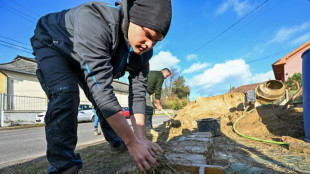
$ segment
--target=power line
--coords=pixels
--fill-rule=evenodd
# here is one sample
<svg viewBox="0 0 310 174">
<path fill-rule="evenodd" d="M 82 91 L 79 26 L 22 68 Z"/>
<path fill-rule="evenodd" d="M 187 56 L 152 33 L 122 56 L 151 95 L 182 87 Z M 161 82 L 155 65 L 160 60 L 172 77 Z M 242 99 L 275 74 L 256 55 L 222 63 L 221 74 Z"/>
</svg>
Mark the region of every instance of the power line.
<svg viewBox="0 0 310 174">
<path fill-rule="evenodd" d="M 27 14 L 20 11 L 9 6 L 8 5 L 1 2 L 0 3 L 0 8 L 2 8 L 16 15 L 20 16 L 20 17 L 25 19 L 31 22 L 35 22 L 38 21 L 34 18 L 28 15 Z M 19 14 L 20 12 L 22 14 Z M 17 13 L 18 11 L 19 13 Z"/>
<path fill-rule="evenodd" d="M 229 35 L 225 35 L 227 36 L 225 38 L 221 40 L 221 42 L 225 42 L 229 37 L 236 36 L 237 32 L 239 33 L 241 32 L 242 34 L 242 30 L 248 29 L 247 28 L 248 26 L 256 20 L 257 20 L 263 16 L 267 14 L 268 14 L 268 12 L 272 11 L 273 8 L 277 6 L 278 7 L 280 3 L 281 3 L 285 2 L 282 0 L 278 0 L 278 2 L 274 3 L 270 8 L 264 9 L 264 12 L 263 9 L 262 9 L 261 13 L 257 14 L 255 18 L 253 19 L 252 19 L 246 23 L 245 23 L 242 25 L 237 25 L 239 26 L 235 28 L 235 29 L 239 30 L 234 33 Z M 215 45 L 214 43 L 213 45 L 209 47 L 212 51 L 212 47 L 216 46 Z"/>
<path fill-rule="evenodd" d="M 27 53 L 32 54 L 32 50 L 31 52 L 29 51 L 24 50 L 20 49 L 18 49 L 15 47 L 1 43 L 0 42 L 0 46 L 1 46 L 9 48 L 20 51 Z"/>
<path fill-rule="evenodd" d="M 270 0 L 266 0 L 263 2 L 251 11 L 241 18 L 226 29 L 208 41 L 201 46 L 194 50 L 194 52 L 193 50 L 191 54 L 194 53 L 199 50 L 205 46 L 209 44 L 216 39 L 232 28 L 243 20 L 251 14 L 253 13 L 261 7 Z"/>
<path fill-rule="evenodd" d="M 280 51 L 266 56 L 253 60 L 245 62 L 249 64 L 250 63 L 252 63 L 258 61 L 263 60 L 268 58 L 282 53 L 288 51 L 286 50 L 290 50 L 291 49 L 287 49 Z M 296 49 L 295 47 L 294 49 Z"/>
<path fill-rule="evenodd" d="M 11 2 L 24 9 L 30 12 L 35 15 L 39 16 L 41 15 L 37 13 L 32 10 L 29 9 L 21 5 L 15 1 L 14 0 L 10 0 Z"/>
<path fill-rule="evenodd" d="M 24 45 L 32 47 L 31 46 L 31 45 L 18 41 L 7 37 L 3 36 L 0 35 L 1 38 L 5 38 L 5 39 L 13 41 Z"/>
<path fill-rule="evenodd" d="M 26 50 L 31 51 L 33 50 L 22 46 L 21 46 L 8 42 L 1 40 L 0 41 L 1 42 L 8 45 L 20 48 Z"/>
</svg>

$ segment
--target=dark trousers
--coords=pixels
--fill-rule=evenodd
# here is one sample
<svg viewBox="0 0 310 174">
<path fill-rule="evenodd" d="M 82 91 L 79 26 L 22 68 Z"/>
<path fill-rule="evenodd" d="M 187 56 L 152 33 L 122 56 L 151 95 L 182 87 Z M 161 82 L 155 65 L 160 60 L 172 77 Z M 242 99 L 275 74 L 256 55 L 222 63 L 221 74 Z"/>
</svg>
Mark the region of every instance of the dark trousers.
<svg viewBox="0 0 310 174">
<path fill-rule="evenodd" d="M 145 120 L 145 127 L 148 128 L 153 128 L 152 123 L 152 118 L 154 111 L 154 104 L 152 102 L 151 98 L 152 96 L 147 93 L 146 94 L 146 105 Z"/>
<path fill-rule="evenodd" d="M 77 142 L 77 127 L 78 125 L 77 118 L 79 102 L 79 90 L 78 85 L 81 86 L 89 100 L 91 101 L 95 108 L 100 121 L 100 124 L 106 140 L 113 146 L 116 147 L 122 143 L 121 139 L 117 135 L 99 110 L 84 80 L 83 72 L 74 66 L 74 63 L 70 61 L 71 58 L 64 56 L 54 49 L 45 46 L 36 40 L 32 40 L 32 44 L 35 52 L 37 64 L 38 64 L 37 75 L 41 85 L 49 100 L 48 107 L 45 118 L 45 128 L 47 144 L 47 158 L 51 165 L 49 169 L 48 168 L 49 173 L 58 173 L 72 166 L 76 165 L 80 168 L 82 168 L 82 161 L 79 154 L 74 153 Z"/>
</svg>

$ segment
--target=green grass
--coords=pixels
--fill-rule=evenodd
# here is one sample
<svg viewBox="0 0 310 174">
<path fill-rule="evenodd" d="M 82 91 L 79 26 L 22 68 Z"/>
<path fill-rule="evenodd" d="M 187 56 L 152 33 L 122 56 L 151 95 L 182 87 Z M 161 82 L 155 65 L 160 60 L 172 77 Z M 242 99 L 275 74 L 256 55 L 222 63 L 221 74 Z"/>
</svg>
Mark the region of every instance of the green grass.
<svg viewBox="0 0 310 174">
<path fill-rule="evenodd" d="M 38 124 L 29 124 L 19 125 L 4 127 L 0 127 L 0 130 L 4 130 L 19 129 L 27 128 L 38 127 L 43 127 L 46 125 L 42 123 L 41 124 L 37 123 Z"/>
<path fill-rule="evenodd" d="M 300 95 L 296 98 L 295 99 L 293 102 L 294 103 L 299 103 L 303 101 L 303 95 L 302 94 Z M 298 90 L 293 90 L 289 91 L 289 97 L 291 98 L 297 91 Z"/>
<path fill-rule="evenodd" d="M 134 164 L 134 163 L 128 152 L 121 153 L 115 154 L 110 153 L 110 149 L 107 142 L 101 142 L 87 147 L 83 147 L 76 150 L 76 153 L 80 153 L 81 157 L 83 161 L 83 169 L 78 172 L 80 173 L 90 174 L 101 173 L 114 173 L 122 167 L 128 164 Z M 40 158 L 36 159 L 26 162 L 7 167 L 0 169 L 0 173 L 3 174 L 46 174 L 49 164 L 45 156 Z"/>
</svg>

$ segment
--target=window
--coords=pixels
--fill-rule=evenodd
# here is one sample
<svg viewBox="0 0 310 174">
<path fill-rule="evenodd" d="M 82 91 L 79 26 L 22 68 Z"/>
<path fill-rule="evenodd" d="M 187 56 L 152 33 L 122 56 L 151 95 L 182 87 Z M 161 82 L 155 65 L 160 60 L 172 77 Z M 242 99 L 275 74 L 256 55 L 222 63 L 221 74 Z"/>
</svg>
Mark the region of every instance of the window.
<svg viewBox="0 0 310 174">
<path fill-rule="evenodd" d="M 82 110 L 92 110 L 92 109 L 91 105 L 82 104 L 84 105 L 80 105 Z"/>
<path fill-rule="evenodd" d="M 127 107 L 123 107 L 124 112 L 125 111 L 128 111 L 130 109 Z"/>
</svg>

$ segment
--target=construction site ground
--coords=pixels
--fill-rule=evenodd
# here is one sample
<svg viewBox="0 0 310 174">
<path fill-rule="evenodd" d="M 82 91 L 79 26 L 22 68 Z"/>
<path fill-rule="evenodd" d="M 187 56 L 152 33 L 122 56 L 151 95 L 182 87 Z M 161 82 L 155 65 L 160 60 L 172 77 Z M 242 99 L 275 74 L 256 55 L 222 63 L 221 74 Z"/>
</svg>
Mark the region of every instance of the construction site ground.
<svg viewBox="0 0 310 174">
<path fill-rule="evenodd" d="M 167 123 L 165 128 L 158 128 L 159 135 L 166 136 L 163 140 L 174 147 L 181 145 L 182 141 L 189 141 L 188 147 L 198 147 L 202 144 L 208 144 L 207 149 L 201 154 L 205 156 L 205 160 L 204 164 L 209 165 L 221 166 L 227 173 L 310 173 L 310 143 L 304 142 L 303 109 L 292 107 L 288 109 L 283 109 L 278 105 L 269 105 L 256 108 L 253 112 L 246 114 L 236 125 L 236 130 L 241 133 L 248 136 L 261 139 L 280 142 L 283 140 L 288 142 L 292 142 L 291 145 L 280 145 L 256 141 L 242 137 L 236 134 L 233 129 L 233 123 L 241 116 L 247 112 L 243 109 L 247 106 L 243 105 L 244 97 L 243 93 L 231 93 L 227 94 L 205 98 L 198 98 L 183 109 L 179 111 L 175 120 L 181 121 L 181 127 L 177 128 L 169 127 Z M 204 118 L 213 118 L 220 119 L 221 131 L 221 135 L 217 137 L 211 137 L 202 141 L 197 141 L 197 138 L 192 140 L 189 136 L 198 135 L 204 132 L 199 133 L 197 129 L 197 120 Z M 162 137 L 157 137 L 157 141 L 161 141 Z M 194 163 L 195 166 L 195 159 L 187 164 Z"/>
<path fill-rule="evenodd" d="M 162 162 L 162 168 L 154 170 L 149 173 L 198 173 L 198 171 L 191 170 L 189 166 L 203 166 L 211 169 L 217 168 L 222 169 L 214 173 L 222 173 L 221 170 L 227 173 L 310 173 L 310 143 L 304 142 L 303 108 L 293 107 L 284 110 L 282 106 L 271 104 L 255 108 L 251 105 L 247 106 L 244 102 L 244 93 L 228 93 L 228 94 L 204 98 L 198 98 L 194 101 L 178 112 L 175 118 L 149 132 L 148 137 L 162 146 L 165 150 L 164 157 L 164 162 Z M 212 118 L 220 120 L 220 136 L 213 137 L 211 132 L 200 132 L 196 121 L 205 118 Z M 233 130 L 233 125 L 237 119 L 244 115 L 244 117 L 237 122 L 235 126 L 236 130 L 246 136 L 262 140 L 270 141 L 273 143 L 267 143 L 242 137 Z M 135 173 L 136 169 L 133 163 L 130 167 L 126 166 L 118 173 Z M 171 168 L 177 169 L 179 165 L 184 166 L 183 170 L 172 170 Z M 284 142 L 291 144 L 278 145 L 273 142 Z M 253 109 L 253 112 L 246 112 Z"/>
<path fill-rule="evenodd" d="M 197 99 L 178 112 L 176 117 L 157 127 L 153 130 L 147 131 L 148 138 L 151 139 L 161 145 L 165 152 L 157 159 L 161 165 L 160 167 L 154 167 L 148 173 L 253 173 L 310 173 L 310 143 L 304 142 L 303 109 L 294 107 L 287 109 L 283 109 L 277 105 L 270 105 L 256 108 L 253 112 L 246 114 L 236 125 L 236 130 L 241 133 L 248 136 L 261 139 L 279 142 L 285 141 L 291 143 L 290 145 L 281 145 L 256 141 L 239 136 L 233 129 L 233 123 L 245 113 L 244 108 L 244 95 L 241 93 L 229 93 L 229 94 Z M 135 165 L 128 152 L 115 154 L 110 152 L 109 145 L 105 142 L 101 142 L 93 145 L 77 149 L 77 153 L 80 153 L 83 160 L 83 169 L 79 173 L 93 174 L 98 173 L 140 173 Z M 0 170 L 0 173 L 45 173 L 49 165 L 45 157 L 12 166 Z M 220 120 L 220 136 L 214 137 L 211 132 L 199 132 L 197 126 L 197 120 L 205 118 L 215 118 Z M 210 172 L 204 172 L 200 169 L 203 169 Z M 175 122 L 180 123 L 175 126 Z"/>
</svg>

